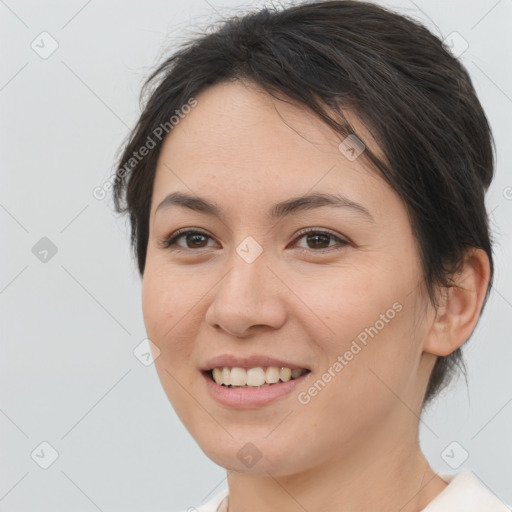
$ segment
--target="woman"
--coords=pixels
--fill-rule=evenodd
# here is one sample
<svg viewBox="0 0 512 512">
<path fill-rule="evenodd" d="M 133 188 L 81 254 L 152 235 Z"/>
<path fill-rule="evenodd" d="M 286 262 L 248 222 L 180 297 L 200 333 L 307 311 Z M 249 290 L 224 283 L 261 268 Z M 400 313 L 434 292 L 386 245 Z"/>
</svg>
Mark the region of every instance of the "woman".
<svg viewBox="0 0 512 512">
<path fill-rule="evenodd" d="M 281 10 L 264 10 L 231 20 L 180 49 L 149 77 L 146 87 L 155 84 L 120 159 L 114 192 L 117 211 L 130 213 L 133 246 L 142 278 L 142 312 L 160 380 L 177 414 L 206 455 L 228 471 L 228 487 L 196 510 L 240 512 L 245 511 L 503 511 L 508 509 L 469 472 L 447 475 L 434 472 L 419 447 L 418 428 L 422 410 L 448 382 L 461 358 L 460 346 L 471 336 L 488 297 L 493 277 L 493 260 L 484 196 L 493 176 L 492 135 L 466 70 L 427 29 L 415 22 L 370 3 L 333 1 L 301 4 Z"/>
</svg>

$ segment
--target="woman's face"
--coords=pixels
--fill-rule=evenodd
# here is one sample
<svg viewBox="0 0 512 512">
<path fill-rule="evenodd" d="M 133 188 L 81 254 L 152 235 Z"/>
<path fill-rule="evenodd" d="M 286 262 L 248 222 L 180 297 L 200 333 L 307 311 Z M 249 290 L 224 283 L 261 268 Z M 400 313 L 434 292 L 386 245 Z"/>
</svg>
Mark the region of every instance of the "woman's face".
<svg viewBox="0 0 512 512">
<path fill-rule="evenodd" d="M 353 456 L 361 464 L 416 436 L 421 403 L 435 356 L 422 351 L 433 317 L 423 291 L 418 253 L 404 205 L 394 191 L 353 152 L 339 150 L 340 137 L 306 110 L 276 100 L 252 86 L 238 82 L 213 85 L 197 97 L 197 105 L 175 126 L 165 140 L 157 166 L 150 215 L 150 230 L 142 292 L 144 319 L 148 337 L 161 351 L 154 362 L 166 394 L 185 426 L 211 460 L 226 468 L 256 474 L 287 475 Z M 275 381 L 281 366 L 310 371 L 295 381 L 273 383 L 264 388 L 232 389 L 212 382 L 207 370 L 227 366 L 252 370 L 223 371 L 226 378 L 248 378 L 255 385 L 265 377 Z M 197 234 L 183 235 L 166 248 L 164 241 L 183 227 Z M 186 206 L 164 198 L 177 192 L 191 197 Z M 347 116 L 363 139 L 370 134 L 354 116 Z M 201 200 L 216 205 L 217 213 L 208 212 Z M 341 197 L 360 206 L 342 204 Z M 370 147 L 380 154 L 373 142 Z"/>
</svg>

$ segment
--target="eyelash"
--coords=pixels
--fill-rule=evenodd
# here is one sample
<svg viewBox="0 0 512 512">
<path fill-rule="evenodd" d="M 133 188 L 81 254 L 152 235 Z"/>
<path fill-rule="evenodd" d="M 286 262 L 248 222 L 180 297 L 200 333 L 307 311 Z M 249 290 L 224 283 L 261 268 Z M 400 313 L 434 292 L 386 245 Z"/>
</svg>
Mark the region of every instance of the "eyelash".
<svg viewBox="0 0 512 512">
<path fill-rule="evenodd" d="M 169 249 L 175 252 L 198 251 L 206 248 L 193 249 L 189 248 L 171 248 L 176 242 L 178 240 L 188 234 L 199 234 L 211 238 L 207 233 L 197 229 L 192 229 L 184 228 L 186 229 L 179 230 L 173 233 L 159 242 L 159 246 L 164 249 Z M 313 228 L 309 228 L 303 231 L 302 231 L 297 234 L 296 240 L 310 234 L 318 234 L 327 236 L 339 242 L 342 247 L 348 245 L 348 242 L 328 231 Z M 332 251 L 332 246 L 331 248 L 315 249 L 311 249 L 299 248 L 300 252 L 305 252 L 324 253 Z"/>
</svg>

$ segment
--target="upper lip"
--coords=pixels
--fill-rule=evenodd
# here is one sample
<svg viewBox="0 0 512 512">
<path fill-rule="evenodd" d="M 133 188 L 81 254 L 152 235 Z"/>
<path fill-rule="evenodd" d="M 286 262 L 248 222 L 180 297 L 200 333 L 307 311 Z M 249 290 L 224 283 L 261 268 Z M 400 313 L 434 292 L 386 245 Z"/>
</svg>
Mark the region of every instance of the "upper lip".
<svg viewBox="0 0 512 512">
<path fill-rule="evenodd" d="M 238 356 L 230 354 L 221 354 L 206 361 L 200 369 L 204 371 L 208 371 L 218 367 L 237 367 L 242 368 L 267 367 L 273 366 L 290 368 L 291 370 L 296 369 L 308 369 L 305 365 L 297 364 L 287 361 L 264 355 Z"/>
</svg>

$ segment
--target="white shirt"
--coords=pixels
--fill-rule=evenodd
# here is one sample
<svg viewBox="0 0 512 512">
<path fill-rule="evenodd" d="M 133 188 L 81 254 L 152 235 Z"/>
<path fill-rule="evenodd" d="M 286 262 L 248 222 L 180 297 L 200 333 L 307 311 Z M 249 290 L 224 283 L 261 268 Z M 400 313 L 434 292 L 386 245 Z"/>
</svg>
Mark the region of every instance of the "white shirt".
<svg viewBox="0 0 512 512">
<path fill-rule="evenodd" d="M 512 508 L 508 507 L 486 488 L 470 471 L 456 474 L 438 474 L 449 485 L 420 512 L 512 512 Z M 227 512 L 228 493 L 228 489 L 224 489 L 204 504 L 195 508 L 189 508 L 188 511 L 199 512 Z"/>
</svg>

